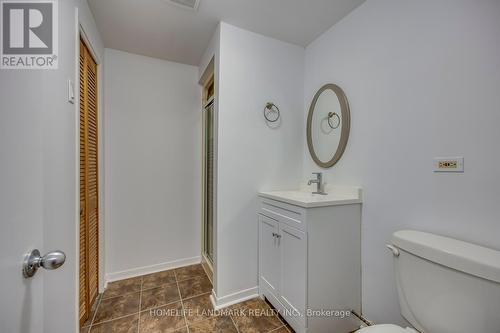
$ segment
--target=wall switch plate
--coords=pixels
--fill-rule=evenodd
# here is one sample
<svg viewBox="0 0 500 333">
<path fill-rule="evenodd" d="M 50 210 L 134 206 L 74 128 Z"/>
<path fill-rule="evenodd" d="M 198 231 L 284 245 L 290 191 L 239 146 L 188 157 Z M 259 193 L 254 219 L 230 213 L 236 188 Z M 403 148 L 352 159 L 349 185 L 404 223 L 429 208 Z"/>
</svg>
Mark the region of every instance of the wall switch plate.
<svg viewBox="0 0 500 333">
<path fill-rule="evenodd" d="M 445 157 L 441 158 L 434 158 L 434 172 L 456 172 L 463 173 L 464 171 L 464 158 L 462 157 Z"/>
<path fill-rule="evenodd" d="M 74 85 L 71 79 L 69 79 L 68 82 L 68 102 L 74 105 L 75 101 Z"/>
</svg>

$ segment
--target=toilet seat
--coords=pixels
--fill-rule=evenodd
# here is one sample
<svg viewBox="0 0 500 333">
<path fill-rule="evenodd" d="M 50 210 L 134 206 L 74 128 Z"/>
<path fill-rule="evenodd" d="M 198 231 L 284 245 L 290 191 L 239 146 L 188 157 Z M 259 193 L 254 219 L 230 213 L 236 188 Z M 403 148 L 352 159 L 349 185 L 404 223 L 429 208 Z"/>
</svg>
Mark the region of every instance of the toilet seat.
<svg viewBox="0 0 500 333">
<path fill-rule="evenodd" d="M 380 325 L 376 325 L 367 327 L 360 330 L 355 333 L 418 333 L 418 332 L 411 328 L 407 328 L 405 329 L 399 326 L 388 324 L 384 324 Z"/>
</svg>

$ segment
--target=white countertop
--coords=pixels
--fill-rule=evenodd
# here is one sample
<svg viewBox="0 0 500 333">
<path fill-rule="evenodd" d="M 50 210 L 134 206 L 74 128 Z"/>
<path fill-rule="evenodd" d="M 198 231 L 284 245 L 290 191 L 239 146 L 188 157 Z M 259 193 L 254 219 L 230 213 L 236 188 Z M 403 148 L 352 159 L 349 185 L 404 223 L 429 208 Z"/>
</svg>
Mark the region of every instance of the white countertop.
<svg viewBox="0 0 500 333">
<path fill-rule="evenodd" d="M 266 192 L 259 192 L 259 196 L 306 208 L 331 206 L 338 205 L 357 204 L 362 203 L 362 189 L 358 187 L 336 186 L 328 186 L 326 189 L 327 195 L 313 194 L 305 189 L 299 190 L 270 191 Z"/>
</svg>

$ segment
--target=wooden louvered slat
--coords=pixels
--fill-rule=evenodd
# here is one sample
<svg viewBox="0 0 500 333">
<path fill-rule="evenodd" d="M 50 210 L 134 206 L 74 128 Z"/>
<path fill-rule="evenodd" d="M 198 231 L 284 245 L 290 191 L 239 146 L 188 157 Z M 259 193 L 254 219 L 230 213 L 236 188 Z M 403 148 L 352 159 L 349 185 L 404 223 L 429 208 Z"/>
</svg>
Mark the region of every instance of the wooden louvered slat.
<svg viewBox="0 0 500 333">
<path fill-rule="evenodd" d="M 80 44 L 80 207 L 81 211 L 80 218 L 80 282 L 79 286 L 80 300 L 80 326 L 89 318 L 90 310 L 98 295 L 98 240 L 99 218 L 98 195 L 98 129 L 97 66 L 84 42 L 81 39 Z"/>
<path fill-rule="evenodd" d="M 89 188 L 87 193 L 88 205 L 89 254 L 89 279 L 90 299 L 93 300 L 97 297 L 98 289 L 98 190 L 98 158 L 97 154 L 98 150 L 98 137 L 97 132 L 98 124 L 97 101 L 97 67 L 95 62 L 92 60 L 87 62 L 89 95 L 88 96 L 87 125 L 87 138 L 89 163 L 87 165 L 87 180 Z"/>
<path fill-rule="evenodd" d="M 85 45 L 80 39 L 80 64 L 79 68 L 80 80 L 80 235 L 79 268 L 79 315 L 80 325 L 82 325 L 88 318 L 90 314 L 88 303 L 89 303 L 88 290 L 87 267 L 87 228 L 85 216 L 86 198 L 86 180 L 85 182 L 86 166 L 85 127 L 86 119 L 86 82 L 85 59 Z"/>
</svg>

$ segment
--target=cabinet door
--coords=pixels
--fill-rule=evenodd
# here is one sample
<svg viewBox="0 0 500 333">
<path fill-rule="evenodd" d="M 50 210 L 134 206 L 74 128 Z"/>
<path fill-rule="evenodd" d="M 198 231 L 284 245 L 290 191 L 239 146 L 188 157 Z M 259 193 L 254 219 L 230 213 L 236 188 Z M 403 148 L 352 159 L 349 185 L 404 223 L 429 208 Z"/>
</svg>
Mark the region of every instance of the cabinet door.
<svg viewBox="0 0 500 333">
<path fill-rule="evenodd" d="M 260 279 L 260 284 L 277 297 L 279 294 L 280 270 L 280 253 L 278 247 L 278 240 L 277 236 L 279 232 L 278 222 L 274 220 L 261 215 L 259 215 L 259 241 Z"/>
<path fill-rule="evenodd" d="M 280 235 L 278 239 L 281 256 L 281 280 L 280 299 L 283 304 L 290 311 L 304 314 L 306 306 L 306 282 L 307 266 L 306 262 L 307 250 L 307 239 L 305 233 L 294 228 L 288 226 L 284 224 L 280 224 Z"/>
</svg>

